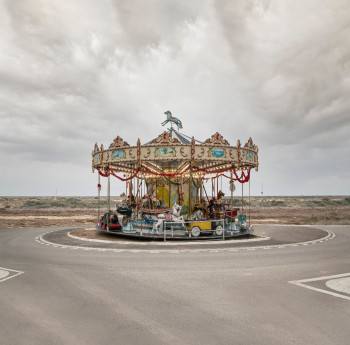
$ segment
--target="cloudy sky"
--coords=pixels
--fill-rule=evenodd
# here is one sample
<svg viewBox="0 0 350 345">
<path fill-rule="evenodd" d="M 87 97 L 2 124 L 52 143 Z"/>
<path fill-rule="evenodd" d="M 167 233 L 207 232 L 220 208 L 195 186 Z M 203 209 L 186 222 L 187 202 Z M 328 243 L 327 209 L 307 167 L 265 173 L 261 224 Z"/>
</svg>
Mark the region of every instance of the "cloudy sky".
<svg viewBox="0 0 350 345">
<path fill-rule="evenodd" d="M 260 170 L 252 174 L 251 193 L 260 195 L 262 187 L 265 195 L 309 195 L 350 194 L 350 0 L 297 0 L 289 1 L 267 0 L 29 0 L 0 0 L 0 195 L 54 195 L 57 189 L 58 195 L 96 195 L 97 174 L 91 173 L 91 152 L 95 142 L 108 146 L 117 135 L 133 145 L 139 136 L 142 144 L 154 138 L 164 130 L 161 124 L 168 109 L 184 123 L 183 133 L 204 141 L 218 130 L 232 145 L 240 139 L 244 144 L 250 136 L 259 147 Z M 118 194 L 123 187 L 113 181 L 111 194 Z"/>
</svg>

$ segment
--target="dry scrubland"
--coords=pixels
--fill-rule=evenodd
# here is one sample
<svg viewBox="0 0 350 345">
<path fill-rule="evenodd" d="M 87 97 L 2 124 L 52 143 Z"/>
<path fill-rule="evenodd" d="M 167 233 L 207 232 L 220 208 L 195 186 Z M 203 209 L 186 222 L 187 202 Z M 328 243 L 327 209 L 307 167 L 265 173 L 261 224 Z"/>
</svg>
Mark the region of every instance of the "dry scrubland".
<svg viewBox="0 0 350 345">
<path fill-rule="evenodd" d="M 98 204 L 97 197 L 0 197 L 0 228 L 13 227 L 61 226 L 88 225 L 92 225 L 97 222 Z M 264 223 L 297 224 L 333 224 L 350 225 L 350 197 L 321 196 L 313 197 L 265 197 L 251 197 L 250 211 L 251 221 L 252 224 Z M 244 213 L 249 214 L 249 207 L 248 198 L 245 198 L 243 205 Z M 101 212 L 106 209 L 107 203 L 106 198 L 102 198 L 100 204 Z M 233 202 L 236 207 L 242 207 L 242 202 L 240 198 L 235 197 Z M 120 198 L 116 197 L 112 197 L 112 208 L 115 209 L 115 205 L 120 202 Z"/>
</svg>

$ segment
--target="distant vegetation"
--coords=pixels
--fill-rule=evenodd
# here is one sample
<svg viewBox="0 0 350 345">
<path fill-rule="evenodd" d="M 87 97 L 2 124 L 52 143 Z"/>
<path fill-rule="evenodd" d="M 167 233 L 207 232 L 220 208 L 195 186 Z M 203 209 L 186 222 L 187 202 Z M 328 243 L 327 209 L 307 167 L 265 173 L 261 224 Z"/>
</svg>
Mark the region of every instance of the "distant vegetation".
<svg viewBox="0 0 350 345">
<path fill-rule="evenodd" d="M 301 207 L 305 208 L 326 207 L 350 206 L 350 197 L 336 196 L 332 196 L 326 197 L 322 196 L 292 197 L 276 197 L 271 196 L 267 197 L 251 197 L 251 207 Z M 242 202 L 240 197 L 234 197 L 233 201 L 233 205 L 240 206 Z M 248 205 L 249 198 L 244 196 L 243 203 L 244 206 Z M 230 198 L 224 198 L 226 202 L 230 202 Z"/>
<path fill-rule="evenodd" d="M 255 196 L 250 198 L 250 206 L 253 208 L 330 208 L 335 207 L 350 207 L 350 197 L 346 196 L 320 196 L 306 197 L 302 196 L 298 197 L 272 197 L 274 196 L 258 197 Z M 8 208 L 27 209 L 71 208 L 84 208 L 93 209 L 98 208 L 98 197 L 33 197 L 0 197 L 0 209 Z M 232 201 L 233 206 L 240 207 L 242 206 L 242 201 L 241 197 L 234 197 Z M 115 197 L 111 197 L 111 206 L 114 207 L 121 202 L 120 197 Z M 100 208 L 107 208 L 107 197 L 101 197 L 100 204 Z M 249 204 L 249 198 L 245 196 L 243 200 L 243 207 L 247 207 Z M 225 197 L 224 202 L 231 202 L 230 198 Z"/>
<path fill-rule="evenodd" d="M 36 209 L 63 208 L 92 208 L 90 209 L 98 208 L 98 197 L 59 197 L 55 198 L 51 197 L 20 197 L 16 198 L 8 197 L 2 197 L 0 200 L 0 208 L 13 208 Z M 101 198 L 100 203 L 100 208 L 107 208 L 107 198 Z M 116 199 L 115 200 L 111 199 L 111 205 L 113 206 L 120 201 Z"/>
</svg>

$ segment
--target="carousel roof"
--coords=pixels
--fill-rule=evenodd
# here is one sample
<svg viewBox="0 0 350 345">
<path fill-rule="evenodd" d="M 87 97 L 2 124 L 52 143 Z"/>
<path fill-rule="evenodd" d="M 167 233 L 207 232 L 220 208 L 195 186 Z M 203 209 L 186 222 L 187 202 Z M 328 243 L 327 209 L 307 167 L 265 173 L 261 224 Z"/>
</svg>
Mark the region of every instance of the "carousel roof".
<svg viewBox="0 0 350 345">
<path fill-rule="evenodd" d="M 238 139 L 236 146 L 232 146 L 221 134 L 217 132 L 203 142 L 198 141 L 172 128 L 167 131 L 165 131 L 156 138 L 142 145 L 139 138 L 136 145 L 132 146 L 118 136 L 113 140 L 108 149 L 104 149 L 102 144 L 100 147 L 96 144 L 92 153 L 93 158 L 92 163 L 92 169 L 111 171 L 115 173 L 134 174 L 142 174 L 150 176 L 165 175 L 171 177 L 175 177 L 194 172 L 200 174 L 210 174 L 238 169 L 238 168 L 247 170 L 253 168 L 258 169 L 258 148 L 250 138 L 243 147 Z"/>
<path fill-rule="evenodd" d="M 191 139 L 193 139 L 189 136 L 184 134 L 185 133 L 180 133 L 180 132 L 171 127 L 169 130 L 169 133 L 171 137 L 178 140 L 181 144 L 185 144 L 187 145 L 191 144 Z M 142 146 L 144 146 L 149 145 L 156 139 L 153 139 Z M 201 142 L 195 139 L 196 142 L 201 143 Z"/>
</svg>

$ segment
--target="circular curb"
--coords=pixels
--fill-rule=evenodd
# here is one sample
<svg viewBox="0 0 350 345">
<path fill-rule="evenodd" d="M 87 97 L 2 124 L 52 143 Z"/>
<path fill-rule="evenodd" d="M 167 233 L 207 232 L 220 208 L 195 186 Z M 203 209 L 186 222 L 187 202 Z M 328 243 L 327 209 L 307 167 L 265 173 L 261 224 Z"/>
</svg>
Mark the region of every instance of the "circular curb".
<svg viewBox="0 0 350 345">
<path fill-rule="evenodd" d="M 156 245 L 159 246 L 175 246 L 179 245 L 183 246 L 196 245 L 212 245 L 221 244 L 234 243 L 234 240 L 227 242 L 231 240 L 218 240 L 212 241 L 202 240 L 204 241 L 188 242 L 178 242 L 164 241 L 166 242 L 156 241 L 141 242 L 125 241 L 119 243 L 125 245 L 131 244 L 138 246 Z M 71 231 L 67 233 L 69 237 L 77 240 L 100 243 L 107 243 L 112 244 L 110 243 L 118 244 L 118 241 L 113 241 L 93 239 L 83 238 L 78 236 L 72 235 Z M 237 240 L 237 243 L 256 242 L 270 240 L 270 237 L 262 237 L 258 238 L 242 240 Z"/>
<path fill-rule="evenodd" d="M 49 246 L 57 248 L 61 248 L 78 250 L 95 251 L 109 252 L 122 253 L 148 253 L 152 254 L 157 253 L 157 254 L 164 253 L 192 253 L 215 252 L 234 252 L 250 250 L 251 251 L 264 249 L 263 250 L 292 247 L 305 246 L 318 243 L 322 243 L 329 240 L 333 239 L 336 235 L 331 231 L 322 229 L 318 229 L 327 233 L 326 236 L 316 240 L 307 241 L 303 242 L 274 245 L 263 246 L 255 247 L 241 247 L 219 248 L 183 249 L 138 249 L 116 248 L 107 248 L 85 247 L 74 245 L 64 245 L 51 242 L 44 239 L 43 236 L 50 233 L 55 231 L 50 231 L 36 237 L 36 242 Z"/>
</svg>

